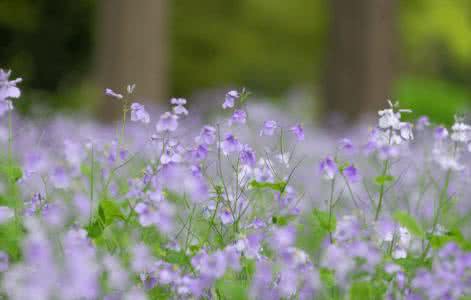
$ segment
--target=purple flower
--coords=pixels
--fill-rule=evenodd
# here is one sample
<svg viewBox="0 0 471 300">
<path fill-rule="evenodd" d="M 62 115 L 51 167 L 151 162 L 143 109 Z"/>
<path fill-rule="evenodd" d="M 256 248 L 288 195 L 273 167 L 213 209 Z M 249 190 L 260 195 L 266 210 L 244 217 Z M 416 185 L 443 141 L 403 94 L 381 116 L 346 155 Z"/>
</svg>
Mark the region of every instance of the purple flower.
<svg viewBox="0 0 471 300">
<path fill-rule="evenodd" d="M 105 95 L 118 99 L 122 99 L 123 97 L 123 95 L 116 93 L 112 90 L 112 89 L 109 88 L 105 89 Z"/>
<path fill-rule="evenodd" d="M 174 115 L 169 112 L 165 112 L 165 113 L 161 115 L 159 120 L 156 125 L 156 128 L 157 132 L 162 132 L 167 131 L 172 132 L 176 130 L 178 126 L 178 116 Z"/>
<path fill-rule="evenodd" d="M 8 254 L 2 251 L 0 251 L 0 273 L 3 272 L 7 271 L 9 267 L 9 259 Z"/>
<path fill-rule="evenodd" d="M 216 139 L 216 130 L 214 127 L 207 125 L 201 129 L 200 135 L 199 135 L 196 139 L 198 143 L 202 143 L 208 145 L 210 145 L 214 143 Z"/>
<path fill-rule="evenodd" d="M 7 222 L 10 219 L 14 216 L 14 214 L 13 210 L 5 206 L 0 206 L 0 224 Z"/>
<path fill-rule="evenodd" d="M 237 91 L 233 90 L 226 93 L 225 100 L 222 106 L 224 108 L 222 109 L 232 108 L 234 107 L 234 103 L 236 99 L 240 97 L 240 95 Z"/>
<path fill-rule="evenodd" d="M 229 208 L 224 208 L 220 213 L 220 217 L 222 224 L 227 225 L 227 224 L 231 224 L 234 222 L 234 218 Z"/>
<path fill-rule="evenodd" d="M 217 251 L 209 255 L 206 254 L 202 256 L 199 266 L 199 270 L 202 275 L 207 276 L 211 278 L 219 278 L 223 276 L 226 271 L 227 266 L 226 257 L 222 251 Z"/>
<path fill-rule="evenodd" d="M 229 125 L 232 125 L 233 123 L 240 124 L 245 124 L 247 115 L 245 111 L 240 109 L 236 109 L 238 110 L 235 110 L 230 120 L 229 121 Z"/>
<path fill-rule="evenodd" d="M 347 179 L 350 183 L 355 183 L 359 181 L 361 177 L 358 172 L 357 168 L 352 164 L 343 170 L 343 174 Z"/>
<path fill-rule="evenodd" d="M 54 168 L 50 176 L 51 181 L 54 186 L 59 189 L 65 189 L 69 187 L 70 183 L 70 178 L 66 171 L 63 167 L 58 167 Z"/>
<path fill-rule="evenodd" d="M 343 151 L 347 154 L 351 154 L 354 152 L 354 148 L 353 144 L 351 140 L 347 138 L 344 138 L 339 141 L 339 149 Z"/>
<path fill-rule="evenodd" d="M 435 128 L 434 133 L 434 138 L 437 140 L 444 140 L 448 135 L 448 131 L 445 127 L 441 126 L 439 126 Z"/>
<path fill-rule="evenodd" d="M 237 152 L 240 151 L 242 146 L 241 145 L 239 141 L 231 134 L 227 134 L 225 139 L 224 140 L 221 144 L 221 148 L 225 156 L 233 152 Z"/>
<path fill-rule="evenodd" d="M 206 146 L 204 145 L 198 145 L 196 148 L 191 151 L 191 158 L 195 160 L 195 161 L 199 161 L 203 160 L 207 157 L 208 153 L 208 150 Z"/>
<path fill-rule="evenodd" d="M 276 121 L 272 120 L 269 120 L 264 122 L 264 125 L 260 133 L 260 136 L 264 136 L 264 135 L 268 136 L 272 136 L 277 128 L 278 126 Z"/>
<path fill-rule="evenodd" d="M 236 246 L 232 245 L 227 247 L 224 249 L 225 259 L 226 257 L 227 266 L 235 271 L 239 271 L 241 270 L 241 266 L 240 261 L 241 255 Z"/>
<path fill-rule="evenodd" d="M 17 86 L 16 88 L 16 84 L 21 82 L 22 81 L 21 77 L 11 81 L 9 81 L 10 74 L 11 76 L 11 71 L 6 72 L 2 69 L 0 69 L 0 100 L 2 101 L 7 100 L 11 98 L 18 98 L 21 96 L 21 92 Z"/>
<path fill-rule="evenodd" d="M 187 102 L 187 100 L 183 98 L 172 98 L 170 101 L 172 105 L 185 105 Z"/>
<path fill-rule="evenodd" d="M 273 232 L 271 238 L 271 246 L 275 249 L 280 251 L 285 249 L 293 245 L 296 239 L 296 228 L 292 225 L 287 225 L 287 226 L 275 228 Z"/>
<path fill-rule="evenodd" d="M 179 115 L 188 115 L 188 110 L 183 106 L 187 103 L 186 99 L 182 98 L 172 98 L 171 100 L 171 104 L 175 105 L 173 108 L 173 110 L 174 114 Z"/>
<path fill-rule="evenodd" d="M 256 157 L 255 152 L 251 149 L 249 145 L 248 146 L 247 144 L 243 146 L 241 151 L 240 152 L 240 158 L 243 164 L 248 166 L 253 167 L 256 165 Z"/>
<path fill-rule="evenodd" d="M 301 124 L 297 124 L 290 128 L 290 130 L 296 137 L 298 141 L 303 141 L 305 138 L 304 130 Z"/>
<path fill-rule="evenodd" d="M 426 116 L 420 116 L 416 123 L 416 128 L 420 130 L 426 129 L 425 128 L 430 126 L 430 122 L 428 117 Z"/>
<path fill-rule="evenodd" d="M 320 171 L 326 179 L 330 180 L 333 179 L 338 171 L 337 165 L 336 164 L 334 160 L 330 157 L 326 157 L 325 159 L 321 161 L 319 167 Z"/>
<path fill-rule="evenodd" d="M 133 103 L 131 106 L 131 121 L 137 122 L 141 122 L 146 124 L 150 122 L 150 117 L 146 110 L 145 111 L 144 105 L 142 105 L 138 103 Z"/>
</svg>

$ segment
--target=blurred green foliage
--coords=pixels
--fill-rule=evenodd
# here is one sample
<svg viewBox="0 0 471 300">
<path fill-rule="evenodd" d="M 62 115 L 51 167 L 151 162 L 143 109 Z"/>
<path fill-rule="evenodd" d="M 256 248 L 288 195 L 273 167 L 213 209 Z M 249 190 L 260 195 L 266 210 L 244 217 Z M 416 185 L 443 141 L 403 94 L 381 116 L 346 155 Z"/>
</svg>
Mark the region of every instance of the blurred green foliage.
<svg viewBox="0 0 471 300">
<path fill-rule="evenodd" d="M 188 95 L 197 90 L 234 85 L 251 87 L 259 95 L 280 96 L 290 88 L 298 86 L 314 86 L 319 83 L 327 49 L 329 16 L 327 0 L 299 0 L 283 1 L 261 0 L 206 0 L 194 1 L 176 0 L 169 2 L 170 93 L 174 95 Z M 13 69 L 16 75 L 20 75 L 26 80 L 22 85 L 30 102 L 45 102 L 55 109 L 63 107 L 84 107 L 83 96 L 92 94 L 85 79 L 93 73 L 94 25 L 97 1 L 89 0 L 0 0 L 0 56 L 1 66 Z M 441 122 L 449 122 L 449 116 L 460 110 L 470 102 L 471 72 L 471 0 L 401 0 L 398 4 L 400 42 L 396 48 L 401 57 L 400 76 L 394 94 L 397 99 L 420 112 L 429 114 Z"/>
<path fill-rule="evenodd" d="M 278 95 L 293 85 L 297 85 L 314 82 L 322 64 L 327 28 L 327 15 L 324 1 L 300 0 L 283 1 L 261 0 L 202 0 L 200 1 L 174 1 L 171 20 L 172 54 L 171 68 L 172 90 L 178 94 L 187 94 L 196 89 L 234 84 L 243 86 L 272 95 Z"/>
<path fill-rule="evenodd" d="M 417 78 L 411 77 L 404 77 L 398 81 L 395 88 L 396 92 L 395 99 L 399 99 L 401 107 L 413 109 L 413 114 L 407 117 L 415 119 L 422 115 L 428 115 L 433 122 L 441 123 L 445 125 L 451 125 L 454 120 L 454 115 L 466 113 L 470 104 L 471 96 L 470 91 L 461 85 L 449 83 L 442 80 Z"/>
</svg>

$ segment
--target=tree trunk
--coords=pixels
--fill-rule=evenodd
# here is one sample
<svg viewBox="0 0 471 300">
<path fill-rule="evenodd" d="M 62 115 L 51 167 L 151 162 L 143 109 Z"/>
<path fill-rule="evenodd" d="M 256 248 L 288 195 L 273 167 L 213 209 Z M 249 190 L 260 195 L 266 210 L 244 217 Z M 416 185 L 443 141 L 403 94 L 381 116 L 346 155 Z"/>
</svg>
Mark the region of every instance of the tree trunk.
<svg viewBox="0 0 471 300">
<path fill-rule="evenodd" d="M 396 0 L 331 0 L 331 15 L 330 50 L 328 56 L 325 83 L 325 107 L 328 112 L 340 113 L 350 121 L 367 112 L 371 112 L 385 106 L 387 98 L 390 97 L 394 70 L 394 57 Z"/>
<path fill-rule="evenodd" d="M 166 0 L 101 0 L 97 18 L 97 51 L 98 83 L 101 88 L 111 88 L 118 92 L 125 92 L 127 84 L 136 83 L 134 99 L 149 103 L 161 101 L 166 97 L 167 75 L 166 57 L 167 53 L 167 34 L 166 29 L 167 5 Z M 110 99 L 105 99 L 100 112 L 103 119 L 111 119 L 116 117 L 116 113 L 106 103 Z"/>
</svg>

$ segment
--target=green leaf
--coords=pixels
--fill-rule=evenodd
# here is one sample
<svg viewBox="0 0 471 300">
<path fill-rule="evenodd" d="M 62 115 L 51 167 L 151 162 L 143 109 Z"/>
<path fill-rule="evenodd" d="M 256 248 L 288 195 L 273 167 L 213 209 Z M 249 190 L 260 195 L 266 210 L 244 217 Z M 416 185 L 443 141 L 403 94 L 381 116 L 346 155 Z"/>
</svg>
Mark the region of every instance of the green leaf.
<svg viewBox="0 0 471 300">
<path fill-rule="evenodd" d="M 285 189 L 287 184 L 285 181 L 275 182 L 276 183 L 264 182 L 259 182 L 254 180 L 250 182 L 250 186 L 255 189 L 269 189 L 280 192 L 284 192 Z"/>
<path fill-rule="evenodd" d="M 350 300 L 365 300 L 374 299 L 374 288 L 372 284 L 370 282 L 366 281 L 360 281 L 358 282 L 354 282 L 351 287 L 350 290 Z"/>
<path fill-rule="evenodd" d="M 418 237 L 423 238 L 425 237 L 425 233 L 421 226 L 414 217 L 413 217 L 406 212 L 402 211 L 396 211 L 393 216 L 394 220 L 396 220 L 400 225 L 404 227 L 412 234 Z"/>
<path fill-rule="evenodd" d="M 15 182 L 22 178 L 23 174 L 22 169 L 16 163 L 12 162 L 13 163 L 6 163 L 1 165 L 1 171 L 11 182 Z"/>
<path fill-rule="evenodd" d="M 125 218 L 121 211 L 119 207 L 115 202 L 111 200 L 106 199 L 101 201 L 100 200 L 99 210 L 99 214 L 102 219 L 103 219 L 105 224 L 108 225 L 112 224 L 115 219 L 120 219 L 124 220 Z"/>
<path fill-rule="evenodd" d="M 103 234 L 104 227 L 100 221 L 101 220 L 96 219 L 95 221 L 91 223 L 87 226 L 86 227 L 87 234 L 89 238 L 95 239 L 101 236 L 102 232 Z"/>
<path fill-rule="evenodd" d="M 182 251 L 167 250 L 166 253 L 165 257 L 165 261 L 174 264 L 181 266 L 191 266 L 191 261 L 189 257 Z"/>
<path fill-rule="evenodd" d="M 471 242 L 465 239 L 465 238 L 459 229 L 455 228 L 441 235 L 434 235 L 430 237 L 430 241 L 431 245 L 434 249 L 439 249 L 451 242 L 453 242 L 459 246 L 463 250 L 467 251 L 471 250 Z"/>
<path fill-rule="evenodd" d="M 290 215 L 274 215 L 272 218 L 272 223 L 281 226 L 285 226 L 289 224 L 289 222 L 290 222 L 296 218 L 296 216 Z"/>
<path fill-rule="evenodd" d="M 334 232 L 336 228 L 336 218 L 335 214 L 332 213 L 330 217 L 328 212 L 323 211 L 316 209 L 314 209 L 312 213 L 315 219 L 318 221 L 320 226 L 324 229 L 329 232 Z"/>
<path fill-rule="evenodd" d="M 243 300 L 248 299 L 247 295 L 248 295 L 248 281 L 239 280 L 234 276 L 230 274 L 227 274 L 216 282 L 216 287 L 221 295 L 223 296 L 223 299 Z"/>
<path fill-rule="evenodd" d="M 336 285 L 335 276 L 333 271 L 329 269 L 325 268 L 320 268 L 319 271 L 320 278 L 323 284 L 328 288 L 334 288 Z"/>
<path fill-rule="evenodd" d="M 380 186 L 385 185 L 394 181 L 395 177 L 391 175 L 385 175 L 383 176 L 378 176 L 374 179 L 374 183 Z"/>
</svg>

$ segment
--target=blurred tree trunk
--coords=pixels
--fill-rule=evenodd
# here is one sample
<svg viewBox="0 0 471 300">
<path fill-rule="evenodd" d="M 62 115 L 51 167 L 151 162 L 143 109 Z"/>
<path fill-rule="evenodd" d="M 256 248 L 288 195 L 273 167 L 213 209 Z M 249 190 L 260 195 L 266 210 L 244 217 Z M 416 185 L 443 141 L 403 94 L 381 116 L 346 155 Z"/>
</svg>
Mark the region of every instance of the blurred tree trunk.
<svg viewBox="0 0 471 300">
<path fill-rule="evenodd" d="M 328 55 L 325 83 L 325 109 L 329 112 L 337 112 L 342 114 L 350 121 L 356 119 L 363 113 L 377 110 L 386 104 L 386 99 L 390 96 L 394 70 L 395 17 L 396 13 L 396 0 L 330 0 L 331 8 L 330 47 Z"/>
<path fill-rule="evenodd" d="M 118 92 L 125 92 L 127 84 L 136 83 L 135 94 L 134 98 L 147 103 L 159 101 L 161 102 L 166 95 L 167 79 L 167 72 L 166 60 L 168 39 L 166 30 L 167 6 L 166 0 L 101 0 L 97 17 L 97 51 L 98 83 L 101 88 L 109 87 Z M 116 117 L 116 113 L 104 99 L 100 115 L 104 119 L 112 119 Z"/>
</svg>

